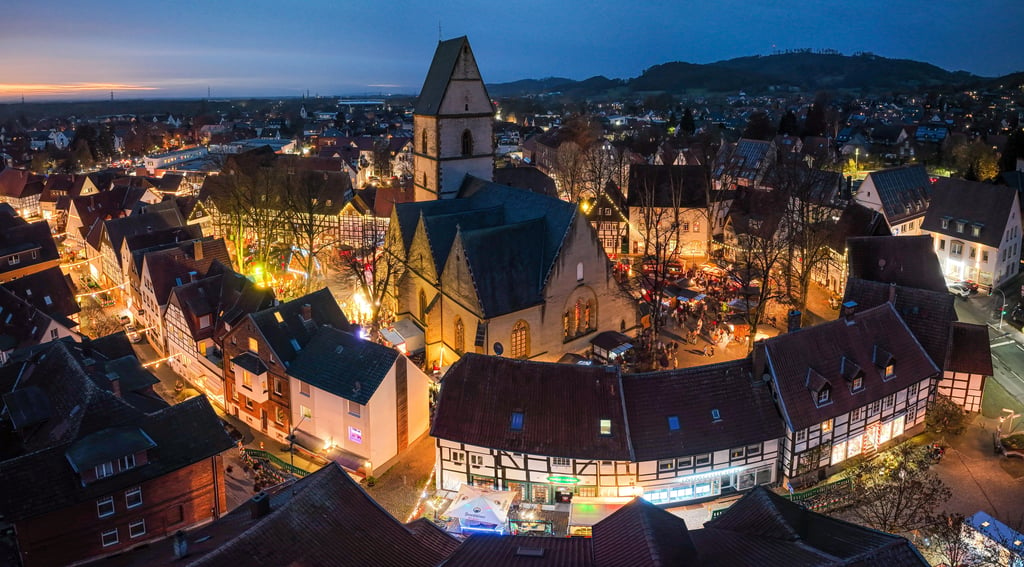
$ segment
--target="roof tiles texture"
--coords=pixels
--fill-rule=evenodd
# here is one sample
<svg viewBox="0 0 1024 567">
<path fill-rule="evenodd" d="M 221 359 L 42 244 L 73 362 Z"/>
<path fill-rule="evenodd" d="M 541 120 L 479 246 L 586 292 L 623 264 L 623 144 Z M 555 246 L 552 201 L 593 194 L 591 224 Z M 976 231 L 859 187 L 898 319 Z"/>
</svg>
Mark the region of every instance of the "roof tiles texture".
<svg viewBox="0 0 1024 567">
<path fill-rule="evenodd" d="M 945 279 L 937 257 L 934 251 L 931 236 L 882 236 L 849 238 L 847 242 L 849 275 L 867 280 L 941 292 L 946 292 Z"/>
<path fill-rule="evenodd" d="M 928 175 L 923 166 L 908 166 L 872 172 L 868 174 L 877 192 L 887 219 L 891 225 L 898 224 L 904 219 L 918 215 L 928 207 L 932 186 Z"/>
<path fill-rule="evenodd" d="M 843 318 L 768 339 L 764 343 L 781 406 L 793 430 L 798 431 L 845 413 L 937 375 L 939 370 L 901 319 L 892 305 L 887 303 L 874 308 L 858 311 L 850 322 Z M 863 388 L 852 392 L 851 384 L 842 374 L 843 358 L 849 359 L 863 370 Z M 808 386 L 809 376 L 815 373 L 827 380 L 831 389 L 827 402 L 818 406 L 815 388 Z M 895 374 L 890 379 L 883 379 L 884 370 L 879 353 L 891 353 Z"/>
<path fill-rule="evenodd" d="M 950 178 L 942 178 L 934 184 L 932 200 L 921 228 L 927 231 L 966 241 L 977 242 L 990 247 L 998 248 L 1008 227 L 1010 212 L 1017 212 L 1016 223 L 1019 230 L 1020 222 L 1019 211 L 1012 211 L 1017 190 L 1010 187 Z M 980 228 L 979 236 L 974 236 L 971 230 L 976 227 Z M 941 226 L 946 220 L 946 227 Z M 958 230 L 962 225 L 963 231 Z"/>
</svg>

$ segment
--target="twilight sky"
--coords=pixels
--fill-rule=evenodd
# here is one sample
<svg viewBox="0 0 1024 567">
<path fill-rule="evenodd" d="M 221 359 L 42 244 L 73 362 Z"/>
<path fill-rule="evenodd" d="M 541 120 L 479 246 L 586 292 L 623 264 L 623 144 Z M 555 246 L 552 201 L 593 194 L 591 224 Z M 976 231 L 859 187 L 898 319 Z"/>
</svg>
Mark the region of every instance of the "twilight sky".
<svg viewBox="0 0 1024 567">
<path fill-rule="evenodd" d="M 669 61 L 704 63 L 791 48 L 834 48 L 842 52 L 871 51 L 882 56 L 922 60 L 946 69 L 993 76 L 1024 70 L 1024 52 L 1018 40 L 1024 28 L 1024 0 L 717 0 L 701 2 L 674 0 L 520 0 L 513 2 L 457 0 L 173 0 L 5 0 L 0 28 L 0 102 L 53 98 L 86 99 L 108 98 L 111 89 L 118 98 L 204 97 L 209 86 L 215 98 L 241 96 L 298 96 L 308 89 L 313 94 L 418 93 L 438 38 L 438 23 L 444 38 L 468 35 L 485 80 L 491 83 L 554 76 L 582 79 L 599 74 L 618 79 L 638 76 L 646 67 Z"/>
</svg>

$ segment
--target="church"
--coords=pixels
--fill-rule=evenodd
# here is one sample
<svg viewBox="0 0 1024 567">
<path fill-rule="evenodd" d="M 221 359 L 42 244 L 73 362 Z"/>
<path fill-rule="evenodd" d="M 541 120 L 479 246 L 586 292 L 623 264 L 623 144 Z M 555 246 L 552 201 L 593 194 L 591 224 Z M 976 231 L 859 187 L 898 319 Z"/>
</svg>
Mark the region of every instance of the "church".
<svg viewBox="0 0 1024 567">
<path fill-rule="evenodd" d="M 415 108 L 414 125 L 415 201 L 394 206 L 386 242 L 388 253 L 399 259 L 404 269 L 394 288 L 396 318 L 412 320 L 424 333 L 427 363 L 437 367 L 448 366 L 466 352 L 555 362 L 568 353 L 584 353 L 598 331 L 627 331 L 637 327 L 637 306 L 612 276 L 611 266 L 592 226 L 574 203 L 493 182 L 493 108 L 466 36 L 440 42 Z"/>
</svg>

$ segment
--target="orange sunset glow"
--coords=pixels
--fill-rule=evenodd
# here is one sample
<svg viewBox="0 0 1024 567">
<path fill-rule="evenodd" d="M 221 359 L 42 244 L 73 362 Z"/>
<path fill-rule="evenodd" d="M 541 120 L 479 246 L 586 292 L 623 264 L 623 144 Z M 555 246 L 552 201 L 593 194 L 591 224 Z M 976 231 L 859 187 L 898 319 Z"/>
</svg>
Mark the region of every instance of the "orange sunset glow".
<svg viewBox="0 0 1024 567">
<path fill-rule="evenodd" d="M 148 91 L 159 90 L 155 87 L 115 83 L 73 83 L 65 84 L 43 83 L 0 83 L 0 96 L 35 95 L 58 95 L 106 91 Z"/>
</svg>

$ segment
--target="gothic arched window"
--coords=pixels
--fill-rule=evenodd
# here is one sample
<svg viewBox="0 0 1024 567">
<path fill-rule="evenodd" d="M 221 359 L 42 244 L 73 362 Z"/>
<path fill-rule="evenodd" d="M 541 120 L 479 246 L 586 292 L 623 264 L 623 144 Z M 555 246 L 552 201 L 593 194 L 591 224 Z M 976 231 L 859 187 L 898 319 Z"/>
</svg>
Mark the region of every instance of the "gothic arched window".
<svg viewBox="0 0 1024 567">
<path fill-rule="evenodd" d="M 420 152 L 426 154 L 428 150 L 427 137 L 427 131 L 425 127 L 421 132 L 421 145 Z"/>
<path fill-rule="evenodd" d="M 473 153 L 473 142 L 472 133 L 467 129 L 462 133 L 461 152 L 462 156 L 471 156 Z"/>
<path fill-rule="evenodd" d="M 526 359 L 529 355 L 529 344 L 530 340 L 528 323 L 520 319 L 513 327 L 511 335 L 511 350 L 510 354 L 512 358 L 521 359 Z"/>
<path fill-rule="evenodd" d="M 455 321 L 454 330 L 454 349 L 460 354 L 464 352 L 464 325 L 461 317 L 457 317 Z"/>
</svg>

